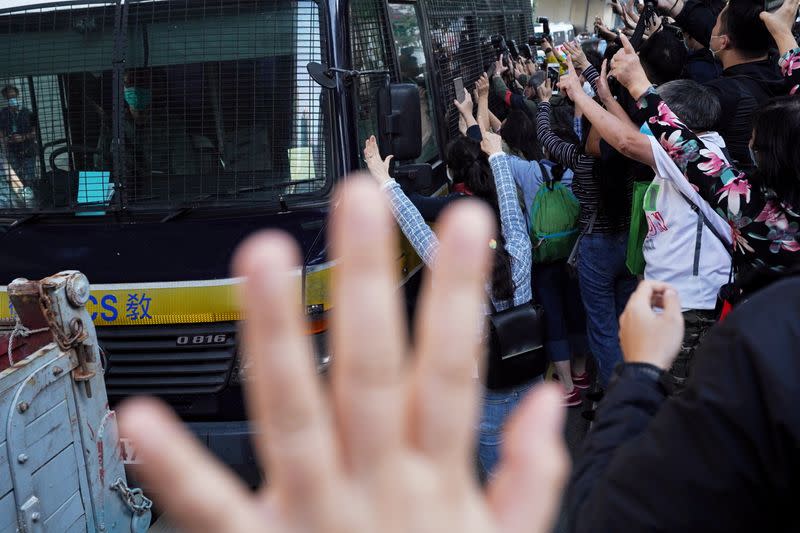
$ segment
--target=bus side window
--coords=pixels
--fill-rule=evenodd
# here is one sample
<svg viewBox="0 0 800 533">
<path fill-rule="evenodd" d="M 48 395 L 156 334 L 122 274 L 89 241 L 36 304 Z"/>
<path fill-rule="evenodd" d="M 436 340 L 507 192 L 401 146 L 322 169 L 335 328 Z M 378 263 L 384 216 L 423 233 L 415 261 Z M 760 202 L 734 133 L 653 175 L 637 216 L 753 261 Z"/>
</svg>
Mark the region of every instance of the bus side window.
<svg viewBox="0 0 800 533">
<path fill-rule="evenodd" d="M 389 16 L 395 40 L 402 83 L 413 83 L 418 86 L 421 104 L 421 117 L 422 151 L 417 163 L 426 163 L 438 158 L 438 149 L 435 131 L 433 108 L 433 99 L 430 90 L 430 75 L 428 71 L 421 36 L 417 8 L 416 4 L 395 4 L 389 3 Z"/>
</svg>

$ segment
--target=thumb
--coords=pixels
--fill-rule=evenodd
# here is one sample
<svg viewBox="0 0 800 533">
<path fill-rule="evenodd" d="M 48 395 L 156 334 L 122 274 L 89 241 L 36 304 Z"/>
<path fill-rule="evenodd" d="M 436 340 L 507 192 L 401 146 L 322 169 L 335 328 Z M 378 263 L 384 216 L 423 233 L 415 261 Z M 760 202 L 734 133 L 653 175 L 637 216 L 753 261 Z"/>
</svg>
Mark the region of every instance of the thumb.
<svg viewBox="0 0 800 533">
<path fill-rule="evenodd" d="M 503 459 L 497 470 L 497 475 L 491 483 L 488 492 L 489 505 L 503 533 L 536 532 L 549 531 L 557 513 L 562 491 L 569 469 L 569 459 L 563 438 L 563 428 L 565 411 L 561 406 L 561 393 L 558 387 L 543 384 L 535 387 L 528 395 L 509 422 L 502 453 Z"/>
<path fill-rule="evenodd" d="M 662 296 L 662 303 L 664 314 L 670 317 L 681 317 L 682 310 L 679 296 L 676 290 L 669 286 L 664 292 Z"/>
<path fill-rule="evenodd" d="M 636 50 L 635 50 L 626 36 L 622 33 L 621 32 L 619 36 L 623 46 L 623 49 L 627 52 L 632 54 L 636 54 Z"/>
</svg>

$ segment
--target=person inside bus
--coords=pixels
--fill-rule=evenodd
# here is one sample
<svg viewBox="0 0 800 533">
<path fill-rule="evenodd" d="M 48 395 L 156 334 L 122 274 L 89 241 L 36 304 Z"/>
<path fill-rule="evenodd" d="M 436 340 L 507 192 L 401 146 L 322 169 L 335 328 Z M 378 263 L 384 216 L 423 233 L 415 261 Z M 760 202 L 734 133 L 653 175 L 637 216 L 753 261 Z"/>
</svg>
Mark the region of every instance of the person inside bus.
<svg viewBox="0 0 800 533">
<path fill-rule="evenodd" d="M 0 153 L 0 208 L 11 208 L 28 207 L 27 202 L 31 201 L 33 197 L 29 188 L 26 188 L 2 153 Z"/>
<path fill-rule="evenodd" d="M 29 109 L 22 107 L 19 97 L 19 89 L 12 85 L 7 85 L 2 90 L 2 95 L 6 100 L 7 106 L 0 111 L 0 141 L 6 154 L 8 162 L 25 185 L 34 188 L 36 179 L 36 142 L 37 132 L 34 114 Z"/>
</svg>

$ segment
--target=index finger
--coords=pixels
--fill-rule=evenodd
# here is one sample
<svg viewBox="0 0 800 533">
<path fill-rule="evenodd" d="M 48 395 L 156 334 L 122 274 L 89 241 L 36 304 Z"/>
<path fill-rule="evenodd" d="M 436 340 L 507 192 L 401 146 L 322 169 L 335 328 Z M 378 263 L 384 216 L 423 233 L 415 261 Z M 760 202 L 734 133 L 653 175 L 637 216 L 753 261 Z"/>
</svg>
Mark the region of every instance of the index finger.
<svg viewBox="0 0 800 533">
<path fill-rule="evenodd" d="M 623 45 L 623 49 L 627 52 L 632 54 L 636 54 L 636 50 L 633 47 L 628 39 L 624 34 L 620 33 L 620 39 Z"/>
<path fill-rule="evenodd" d="M 577 73 L 572 60 L 572 54 L 567 54 L 567 62 L 568 70 L 571 74 L 577 75 Z"/>
</svg>

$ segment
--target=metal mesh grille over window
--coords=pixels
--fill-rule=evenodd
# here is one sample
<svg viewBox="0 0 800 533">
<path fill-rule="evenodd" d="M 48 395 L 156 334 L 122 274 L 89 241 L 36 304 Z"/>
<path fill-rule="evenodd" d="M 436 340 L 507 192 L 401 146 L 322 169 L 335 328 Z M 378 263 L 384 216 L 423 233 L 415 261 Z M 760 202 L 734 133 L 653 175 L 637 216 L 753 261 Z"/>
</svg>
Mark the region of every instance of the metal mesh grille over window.
<svg viewBox="0 0 800 533">
<path fill-rule="evenodd" d="M 282 196 L 314 193 L 325 187 L 329 155 L 325 95 L 305 71 L 309 61 L 325 62 L 319 7 L 314 1 L 245 0 L 237 1 L 169 0 L 131 1 L 121 5 L 102 3 L 31 6 L 0 12 L 0 36 L 8 44 L 0 62 L 0 85 L 17 89 L 16 107 L 5 97 L 0 112 L 2 151 L 0 158 L 0 208 L 76 211 L 89 216 L 119 209 L 143 210 L 277 201 Z"/>
<path fill-rule="evenodd" d="M 386 70 L 391 72 L 390 77 L 391 81 L 397 81 L 394 71 L 395 51 L 391 33 L 385 22 L 386 20 L 384 2 L 380 0 L 351 0 L 350 5 L 350 15 L 351 29 L 350 34 L 353 69 L 360 71 L 367 70 Z M 378 89 L 385 83 L 385 76 L 360 76 L 356 82 L 358 86 L 356 102 L 360 147 L 365 139 L 377 132 L 377 105 L 376 96 Z"/>
<path fill-rule="evenodd" d="M 452 102 L 455 97 L 452 79 L 462 76 L 465 86 L 472 87 L 479 76 L 486 71 L 497 55 L 491 43 L 492 35 L 502 35 L 508 40 L 514 40 L 519 44 L 526 43 L 533 29 L 531 4 L 526 0 L 515 0 L 496 3 L 483 0 L 424 0 L 423 4 L 427 18 L 434 56 L 435 69 L 440 77 L 445 102 Z M 449 135 L 453 136 L 458 134 L 458 116 L 454 111 L 447 115 Z"/>
</svg>

